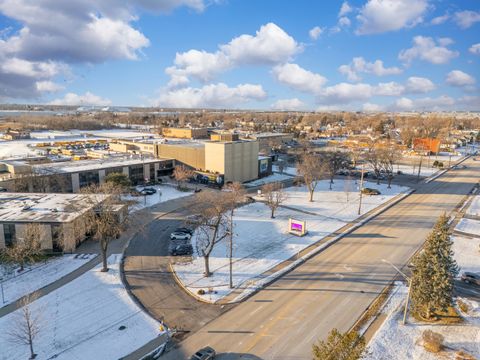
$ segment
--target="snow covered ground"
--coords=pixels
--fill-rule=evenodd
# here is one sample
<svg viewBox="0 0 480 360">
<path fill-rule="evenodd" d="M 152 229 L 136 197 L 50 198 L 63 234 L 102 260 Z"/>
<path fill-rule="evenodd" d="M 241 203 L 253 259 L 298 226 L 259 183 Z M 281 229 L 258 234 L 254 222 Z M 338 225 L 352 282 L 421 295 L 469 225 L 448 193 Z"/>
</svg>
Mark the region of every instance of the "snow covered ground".
<svg viewBox="0 0 480 360">
<path fill-rule="evenodd" d="M 2 281 L 4 299 L 0 298 L 0 308 L 16 300 L 41 288 L 46 286 L 75 270 L 96 256 L 96 254 L 86 254 L 77 258 L 73 255 L 66 255 L 59 257 L 52 258 L 46 262 L 37 263 L 30 266 L 25 267 L 24 271 L 20 273 L 13 268 L 11 272 L 5 267 L 0 265 L 0 281 Z"/>
<path fill-rule="evenodd" d="M 455 359 L 455 351 L 463 350 L 476 358 L 480 358 L 480 303 L 466 299 L 462 299 L 469 307 L 468 313 L 461 313 L 465 320 L 462 324 L 445 326 L 441 325 L 430 325 L 416 322 L 411 316 L 406 326 L 401 325 L 403 306 L 407 289 L 404 285 L 398 285 L 388 303 L 385 311 L 388 315 L 382 326 L 373 337 L 368 345 L 369 355 L 364 359 L 371 360 L 396 359 L 401 360 L 422 360 Z M 462 271 L 480 272 L 480 255 L 479 251 L 480 239 L 470 239 L 454 235 L 453 240 L 454 256 Z M 441 334 L 445 337 L 444 345 L 453 350 L 443 352 L 440 356 L 427 352 L 421 344 L 421 336 L 424 330 L 431 330 Z"/>
<path fill-rule="evenodd" d="M 353 181 L 348 203 L 345 191 L 346 181 L 336 180 L 332 191 L 328 190 L 328 181 L 323 181 L 319 184 L 312 204 L 308 200 L 306 187 L 295 187 L 286 189 L 289 199 L 283 204 L 296 209 L 279 208 L 274 219 L 270 219 L 270 210 L 265 204 L 258 202 L 237 209 L 234 218 L 234 253 L 233 274 L 234 286 L 246 291 L 255 287 L 255 283 L 263 279 L 261 274 L 287 259 L 297 254 L 306 247 L 320 240 L 358 217 L 358 192 L 353 193 Z M 201 296 L 204 300 L 215 302 L 229 294 L 228 279 L 229 273 L 228 242 L 225 240 L 216 245 L 210 257 L 210 268 L 214 275 L 206 279 L 203 275 L 204 265 L 203 258 L 195 256 L 192 262 L 175 264 L 174 269 L 180 281 L 193 293 L 197 294 L 199 288 L 208 292 Z M 378 196 L 363 196 L 362 214 L 393 198 L 397 194 L 408 189 L 395 186 L 388 190 L 385 185 L 376 186 L 375 184 L 365 183 L 366 187 L 378 188 L 383 194 Z M 294 236 L 287 232 L 289 218 L 307 221 L 308 235 L 303 237 Z M 294 209 L 305 210 L 312 214 L 308 214 Z M 192 239 L 195 250 L 196 235 Z M 217 293 L 208 293 L 209 287 Z"/>
<path fill-rule="evenodd" d="M 476 195 L 473 199 L 470 205 L 466 211 L 466 214 L 470 216 L 480 217 L 480 195 Z"/>
<path fill-rule="evenodd" d="M 470 272 L 480 273 L 480 238 L 468 238 L 460 236 L 452 236 L 453 244 L 453 250 L 455 254 L 455 258 L 460 268 L 460 273 L 465 271 Z"/>
<path fill-rule="evenodd" d="M 174 186 L 166 185 L 157 185 L 153 186 L 147 186 L 147 188 L 154 188 L 158 191 L 153 195 L 139 196 L 132 196 L 130 195 L 122 197 L 127 201 L 135 201 L 136 203 L 130 207 L 130 211 L 137 211 L 147 207 L 150 207 L 166 201 L 191 195 L 192 192 L 181 191 L 177 190 Z M 145 187 L 142 186 L 137 186 L 137 190 L 140 191 Z"/>
<path fill-rule="evenodd" d="M 40 314 L 40 333 L 34 343 L 34 350 L 38 355 L 37 359 L 48 359 L 52 358 L 69 360 L 92 359 L 115 360 L 132 352 L 160 334 L 158 323 L 147 315 L 132 301 L 121 283 L 119 271 L 120 255 L 112 255 L 109 259 L 109 272 L 102 273 L 99 266 L 57 290 L 33 302 L 31 308 L 33 314 Z M 28 347 L 10 343 L 6 335 L 21 310 L 19 310 L 0 318 L 0 360 L 23 359 L 28 358 Z M 120 330 L 120 326 L 124 326 L 125 330 Z"/>
<path fill-rule="evenodd" d="M 456 231 L 474 236 L 480 237 L 480 220 L 469 219 L 467 218 L 462 218 L 459 222 L 455 228 L 455 232 Z"/>
<path fill-rule="evenodd" d="M 288 179 L 292 179 L 292 176 L 290 176 L 286 174 L 282 174 L 274 173 L 274 174 L 243 184 L 247 187 L 252 187 L 261 186 L 267 183 L 282 181 Z"/>
<path fill-rule="evenodd" d="M 294 176 L 298 175 L 297 173 L 297 169 L 294 167 L 284 167 L 283 170 L 283 174 L 287 174 L 294 175 Z M 278 172 L 280 172 L 279 167 L 277 165 L 273 165 L 272 167 L 273 171 Z"/>
</svg>

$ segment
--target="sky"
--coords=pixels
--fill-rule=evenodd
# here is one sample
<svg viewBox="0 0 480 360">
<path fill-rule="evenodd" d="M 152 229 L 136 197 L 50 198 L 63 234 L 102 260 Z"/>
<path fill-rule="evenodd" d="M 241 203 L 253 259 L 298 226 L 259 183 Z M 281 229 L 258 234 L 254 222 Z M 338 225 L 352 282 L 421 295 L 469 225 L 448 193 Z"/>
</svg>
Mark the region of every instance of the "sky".
<svg viewBox="0 0 480 360">
<path fill-rule="evenodd" d="M 480 0 L 352 0 L 348 1 L 268 0 L 0 0 L 0 103 L 24 103 L 70 105 L 156 106 L 161 107 L 320 111 L 339 110 L 371 111 L 480 110 Z"/>
</svg>

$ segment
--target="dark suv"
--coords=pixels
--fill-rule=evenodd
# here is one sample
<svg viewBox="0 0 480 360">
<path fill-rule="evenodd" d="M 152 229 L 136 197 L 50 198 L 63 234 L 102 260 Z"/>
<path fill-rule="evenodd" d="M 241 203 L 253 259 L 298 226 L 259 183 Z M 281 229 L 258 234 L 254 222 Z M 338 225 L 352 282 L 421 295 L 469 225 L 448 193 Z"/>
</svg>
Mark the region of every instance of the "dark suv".
<svg viewBox="0 0 480 360">
<path fill-rule="evenodd" d="M 171 248 L 170 249 L 170 255 L 175 256 L 185 256 L 192 255 L 193 251 L 193 249 L 192 245 L 188 244 L 178 244 L 180 245 L 176 245 Z"/>
</svg>

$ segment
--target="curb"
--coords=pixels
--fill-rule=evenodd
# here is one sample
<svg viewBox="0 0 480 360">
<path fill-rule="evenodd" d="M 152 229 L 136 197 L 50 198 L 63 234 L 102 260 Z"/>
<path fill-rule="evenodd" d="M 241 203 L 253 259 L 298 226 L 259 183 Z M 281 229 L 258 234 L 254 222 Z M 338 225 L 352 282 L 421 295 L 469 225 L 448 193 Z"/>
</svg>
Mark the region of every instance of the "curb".
<svg viewBox="0 0 480 360">
<path fill-rule="evenodd" d="M 169 268 L 173 276 L 175 281 L 182 289 L 184 291 L 189 295 L 196 299 L 196 300 L 206 304 L 213 305 L 218 304 L 215 302 L 211 302 L 204 299 L 199 296 L 187 288 L 178 277 L 176 273 L 173 268 L 172 263 L 169 263 Z"/>
</svg>

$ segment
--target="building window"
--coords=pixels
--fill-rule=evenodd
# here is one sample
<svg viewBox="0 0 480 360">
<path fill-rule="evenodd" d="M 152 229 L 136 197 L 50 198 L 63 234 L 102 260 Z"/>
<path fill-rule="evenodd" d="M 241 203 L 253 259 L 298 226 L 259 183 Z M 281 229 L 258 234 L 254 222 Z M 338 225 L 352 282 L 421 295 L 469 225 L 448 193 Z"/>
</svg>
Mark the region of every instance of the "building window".
<svg viewBox="0 0 480 360">
<path fill-rule="evenodd" d="M 137 185 L 143 183 L 144 181 L 144 176 L 143 165 L 133 165 L 129 167 L 129 169 L 130 179 L 133 185 Z"/>
<path fill-rule="evenodd" d="M 88 172 L 83 172 L 79 173 L 79 184 L 80 188 L 94 184 L 98 184 L 99 182 L 99 175 L 98 171 L 92 171 Z"/>
<path fill-rule="evenodd" d="M 13 245 L 15 243 L 16 237 L 16 231 L 15 224 L 3 224 L 4 233 L 5 245 L 6 246 L 8 247 Z"/>
<path fill-rule="evenodd" d="M 151 163 L 150 166 L 150 179 L 151 181 L 155 181 L 155 167 L 154 163 Z"/>
<path fill-rule="evenodd" d="M 52 245 L 52 249 L 55 251 L 62 251 L 61 226 L 57 224 L 52 224 L 51 227 Z"/>
</svg>

